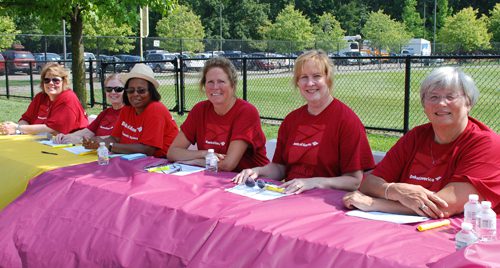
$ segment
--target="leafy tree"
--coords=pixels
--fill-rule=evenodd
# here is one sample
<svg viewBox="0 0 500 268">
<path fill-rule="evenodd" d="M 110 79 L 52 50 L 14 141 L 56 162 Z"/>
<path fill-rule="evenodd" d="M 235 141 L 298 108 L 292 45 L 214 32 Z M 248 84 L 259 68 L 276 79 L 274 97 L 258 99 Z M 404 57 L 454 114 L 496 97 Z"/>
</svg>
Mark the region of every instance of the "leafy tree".
<svg viewBox="0 0 500 268">
<path fill-rule="evenodd" d="M 331 13 L 323 13 L 319 18 L 318 23 L 314 25 L 314 32 L 316 40 L 316 47 L 322 49 L 326 51 L 337 51 L 341 48 L 345 47 L 347 43 L 343 38 L 345 33 L 345 31 L 341 28 L 340 24 L 336 19 Z"/>
<path fill-rule="evenodd" d="M 497 3 L 494 8 L 490 11 L 490 20 L 489 27 L 490 31 L 492 34 L 492 41 L 499 42 L 500 42 L 500 3 Z"/>
<path fill-rule="evenodd" d="M 382 50 L 382 49 L 394 51 L 399 51 L 400 47 L 409 42 L 410 37 L 409 33 L 405 29 L 405 27 L 403 23 L 395 21 L 388 15 L 384 14 L 382 10 L 377 11 L 379 12 L 371 12 L 366 23 L 363 28 L 362 33 L 365 39 L 370 41 L 373 47 Z"/>
<path fill-rule="evenodd" d="M 187 6 L 177 5 L 174 10 L 165 17 L 160 20 L 156 26 L 156 30 L 159 36 L 160 37 L 172 39 L 193 39 L 182 44 L 182 50 L 195 51 L 203 51 L 204 47 L 201 41 L 205 36 L 204 30 L 199 16 L 195 15 Z M 163 42 L 164 43 L 162 47 L 171 51 L 180 51 L 181 49 L 179 40 L 168 40 Z"/>
<path fill-rule="evenodd" d="M 100 49 L 108 52 L 105 53 L 116 52 L 129 52 L 135 48 L 135 40 L 128 37 L 134 35 L 134 32 L 128 24 L 117 24 L 113 19 L 106 15 L 96 20 L 91 20 L 85 23 L 84 28 L 85 41 L 86 49 L 90 50 L 94 49 L 101 53 Z"/>
<path fill-rule="evenodd" d="M 424 29 L 423 20 L 420 16 L 416 9 L 417 4 L 417 0 L 405 0 L 405 5 L 403 9 L 402 17 L 405 25 L 408 32 L 412 34 L 413 37 L 423 37 Z"/>
<path fill-rule="evenodd" d="M 301 11 L 295 10 L 293 3 L 285 7 L 278 15 L 274 23 L 269 23 L 260 28 L 260 30 L 264 37 L 269 40 L 273 40 L 290 41 L 288 42 L 275 42 L 267 49 L 276 50 L 277 52 L 286 53 L 302 50 L 311 47 L 313 40 L 314 42 L 313 28 L 308 18 L 303 15 Z"/>
<path fill-rule="evenodd" d="M 0 50 L 3 50 L 10 47 L 14 42 L 15 38 L 15 34 L 16 34 L 20 33 L 20 31 L 16 29 L 16 25 L 15 25 L 13 20 L 8 16 L 0 16 L 0 35 L 3 35 L 0 39 Z"/>
<path fill-rule="evenodd" d="M 462 10 L 453 16 L 446 19 L 443 27 L 439 32 L 438 38 L 440 42 L 448 44 L 444 48 L 445 51 L 454 52 L 470 52 L 482 49 L 486 49 L 490 48 L 490 41 L 491 37 L 488 32 L 487 23 L 487 17 L 483 15 L 481 18 L 477 18 L 479 12 L 469 7 Z"/>
<path fill-rule="evenodd" d="M 137 7 L 142 6 L 149 5 L 152 10 L 165 10 L 170 7 L 173 0 L 122 0 L 118 2 L 114 0 L 74 0 L 70 1 L 52 0 L 4 0 L 0 2 L 0 8 L 4 8 L 21 15 L 37 14 L 47 22 L 47 24 L 60 25 L 62 19 L 67 21 L 71 29 L 71 49 L 73 54 L 72 63 L 73 88 L 83 107 L 86 108 L 87 93 L 85 89 L 85 83 L 84 60 L 83 56 L 84 48 L 83 31 L 84 25 L 84 21 L 106 16 L 113 19 L 118 24 L 126 22 L 132 25 L 137 25 L 138 17 Z"/>
<path fill-rule="evenodd" d="M 361 33 L 362 27 L 365 23 L 369 13 L 368 8 L 363 2 L 359 1 L 349 1 L 348 3 L 340 6 L 340 7 L 334 14 L 340 23 L 342 28 L 346 31 L 347 35 L 353 36 Z"/>
</svg>

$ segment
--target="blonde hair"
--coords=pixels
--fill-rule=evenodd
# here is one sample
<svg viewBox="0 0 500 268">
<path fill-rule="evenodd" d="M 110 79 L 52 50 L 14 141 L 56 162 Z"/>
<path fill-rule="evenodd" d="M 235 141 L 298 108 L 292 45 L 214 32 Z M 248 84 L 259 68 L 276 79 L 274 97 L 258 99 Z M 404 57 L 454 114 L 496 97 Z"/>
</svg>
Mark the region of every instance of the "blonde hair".
<svg viewBox="0 0 500 268">
<path fill-rule="evenodd" d="M 40 79 L 40 87 L 45 94 L 44 87 L 44 80 L 46 77 L 47 73 L 49 73 L 55 76 L 62 78 L 62 89 L 63 91 L 68 89 L 69 80 L 68 78 L 69 74 L 67 70 L 61 65 L 57 63 L 47 63 L 43 68 L 41 72 Z"/>
<path fill-rule="evenodd" d="M 304 53 L 297 58 L 295 63 L 294 70 L 293 82 L 295 87 L 298 87 L 298 82 L 300 78 L 304 66 L 307 61 L 312 61 L 319 67 L 322 72 L 326 77 L 326 82 L 330 92 L 333 90 L 333 63 L 326 53 L 322 50 L 309 50 Z"/>
</svg>

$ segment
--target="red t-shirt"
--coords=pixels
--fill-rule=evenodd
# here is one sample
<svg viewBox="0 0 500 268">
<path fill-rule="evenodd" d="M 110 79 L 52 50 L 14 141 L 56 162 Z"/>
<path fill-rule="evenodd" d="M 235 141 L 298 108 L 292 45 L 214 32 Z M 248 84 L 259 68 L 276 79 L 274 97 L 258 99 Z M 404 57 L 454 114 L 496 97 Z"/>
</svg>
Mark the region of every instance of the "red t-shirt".
<svg viewBox="0 0 500 268">
<path fill-rule="evenodd" d="M 347 106 L 335 98 L 327 108 L 316 116 L 310 114 L 307 110 L 307 104 L 287 115 L 280 127 L 273 162 L 284 165 L 286 169 L 286 180 L 297 178 L 326 177 L 336 177 L 349 172 L 372 169 L 375 165 L 364 127 L 355 113 Z"/>
<path fill-rule="evenodd" d="M 64 134 L 67 134 L 83 128 L 87 127 L 88 123 L 87 116 L 76 95 L 72 90 L 68 89 L 63 91 L 54 101 L 51 101 L 48 95 L 43 92 L 38 93 L 28 107 L 27 111 L 22 116 L 20 120 L 26 120 L 30 125 L 37 124 L 45 124 L 50 128 Z"/>
<path fill-rule="evenodd" d="M 469 121 L 465 130 L 454 142 L 447 144 L 439 144 L 434 141 L 434 131 L 430 123 L 415 127 L 398 141 L 389 151 L 373 172 L 374 175 L 382 178 L 388 182 L 399 182 L 420 185 L 427 189 L 437 192 L 452 182 L 470 182 L 480 194 L 487 200 L 492 202 L 492 206 L 496 212 L 500 213 L 500 136 L 491 130 L 482 123 L 473 118 L 469 117 Z"/>
<path fill-rule="evenodd" d="M 233 107 L 223 116 L 216 114 L 212 103 L 207 100 L 197 103 L 189 113 L 186 121 L 182 124 L 181 129 L 189 141 L 193 144 L 197 143 L 198 150 L 206 150 L 212 148 L 217 153 L 226 154 L 231 141 L 237 140 L 241 140 L 245 142 L 249 145 L 237 166 L 233 171 L 239 172 L 243 169 L 267 165 L 269 161 L 266 156 L 266 149 L 265 147 L 266 139 L 261 127 L 259 114 L 256 108 L 249 103 L 241 99 L 237 99 Z"/>
<path fill-rule="evenodd" d="M 97 136 L 107 136 L 111 135 L 114 125 L 115 125 L 120 114 L 121 108 L 117 110 L 110 107 L 100 113 L 97 117 L 87 128 L 91 131 Z"/>
<path fill-rule="evenodd" d="M 166 107 L 160 101 L 152 101 L 141 114 L 137 115 L 135 110 L 136 109 L 130 106 L 124 106 L 121 110 L 119 118 L 112 132 L 112 136 L 119 139 L 119 143 L 128 144 L 132 144 L 139 143 L 157 148 L 156 152 L 154 154 L 155 157 L 165 157 L 169 147 L 178 133 L 178 128 L 172 116 Z"/>
</svg>

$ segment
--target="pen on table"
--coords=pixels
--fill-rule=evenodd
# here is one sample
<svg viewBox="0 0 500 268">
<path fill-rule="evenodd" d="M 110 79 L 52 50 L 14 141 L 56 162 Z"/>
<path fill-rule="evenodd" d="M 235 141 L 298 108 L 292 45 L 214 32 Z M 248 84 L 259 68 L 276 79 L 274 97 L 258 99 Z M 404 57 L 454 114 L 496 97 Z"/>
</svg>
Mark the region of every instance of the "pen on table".
<svg viewBox="0 0 500 268">
<path fill-rule="evenodd" d="M 55 155 L 59 155 L 57 153 L 45 151 L 41 151 L 41 153 Z"/>
<path fill-rule="evenodd" d="M 450 225 L 451 221 L 447 219 L 445 220 L 428 223 L 421 224 L 417 226 L 418 231 L 424 231 L 429 230 L 431 229 L 440 227 Z"/>
<path fill-rule="evenodd" d="M 71 147 L 75 146 L 75 144 L 56 144 L 51 146 L 54 148 L 62 148 Z"/>
<path fill-rule="evenodd" d="M 272 185 L 266 184 L 265 188 L 264 189 L 271 191 L 282 193 L 286 192 L 285 191 L 285 188 L 280 187 Z"/>
</svg>

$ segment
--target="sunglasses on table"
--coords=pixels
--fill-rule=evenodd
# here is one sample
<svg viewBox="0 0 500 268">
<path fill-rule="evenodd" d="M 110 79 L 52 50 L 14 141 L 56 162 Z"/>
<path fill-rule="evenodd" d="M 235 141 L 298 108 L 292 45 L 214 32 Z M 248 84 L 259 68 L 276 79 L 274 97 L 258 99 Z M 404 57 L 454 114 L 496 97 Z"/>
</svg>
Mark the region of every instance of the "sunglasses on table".
<svg viewBox="0 0 500 268">
<path fill-rule="evenodd" d="M 105 91 L 108 93 L 111 93 L 113 91 L 117 93 L 119 93 L 125 90 L 124 89 L 123 87 L 105 87 Z"/>
<path fill-rule="evenodd" d="M 142 95 L 148 92 L 148 89 L 142 88 L 129 88 L 125 89 L 125 91 L 127 94 L 134 94 L 134 92 L 138 92 L 136 93 Z"/>
<path fill-rule="evenodd" d="M 53 78 L 44 78 L 43 81 L 45 84 L 49 84 L 51 82 L 55 84 L 57 84 L 61 83 L 63 79 L 60 77 L 55 77 Z"/>
</svg>

